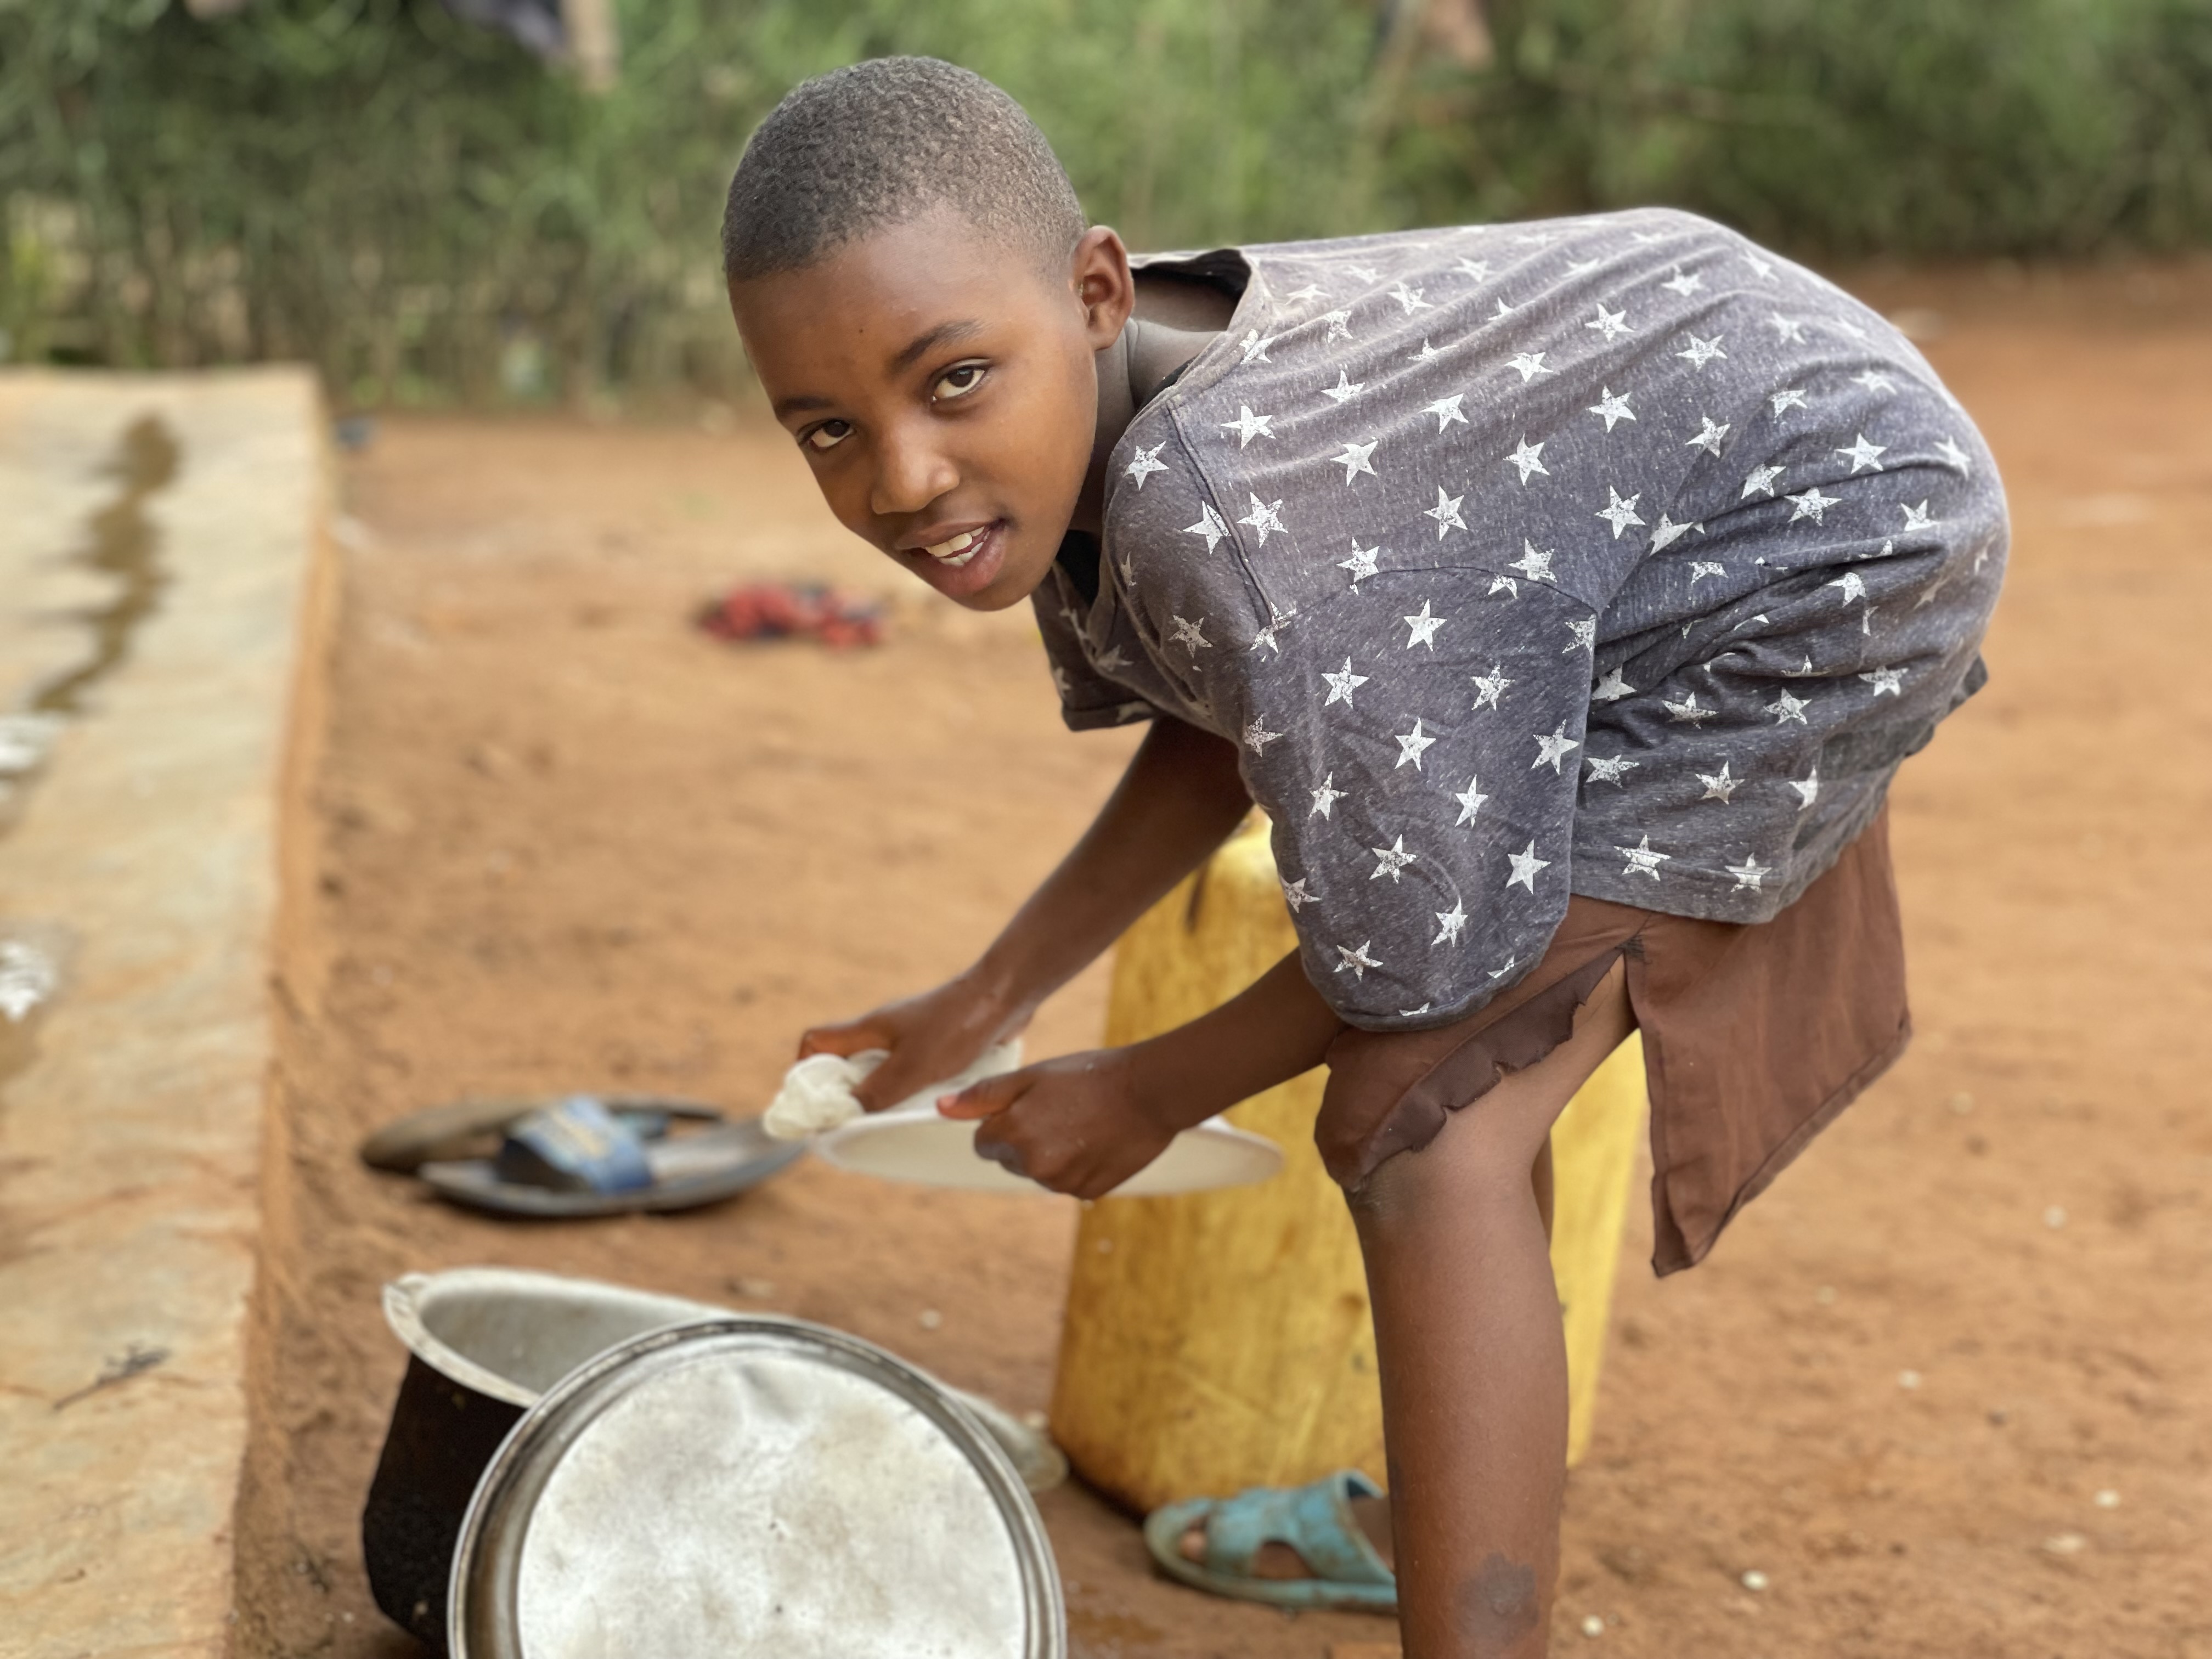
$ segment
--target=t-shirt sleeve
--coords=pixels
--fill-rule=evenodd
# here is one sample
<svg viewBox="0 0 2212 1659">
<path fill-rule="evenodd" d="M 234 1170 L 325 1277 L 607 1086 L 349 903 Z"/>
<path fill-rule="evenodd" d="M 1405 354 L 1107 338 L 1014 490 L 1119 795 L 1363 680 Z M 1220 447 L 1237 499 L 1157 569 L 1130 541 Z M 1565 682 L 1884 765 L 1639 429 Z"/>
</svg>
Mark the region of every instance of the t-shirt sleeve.
<svg viewBox="0 0 2212 1659">
<path fill-rule="evenodd" d="M 1086 649 L 1078 624 L 1079 599 L 1064 573 L 1055 567 L 1050 579 L 1031 592 L 1033 608 L 1066 726 L 1073 731 L 1088 731 L 1156 718 L 1164 712 L 1126 685 L 1120 684 L 1095 667 Z"/>
<path fill-rule="evenodd" d="M 1472 566 L 1384 570 L 1280 628 L 1281 653 L 1243 678 L 1241 752 L 1247 787 L 1273 821 L 1273 846 L 1308 976 L 1341 1018 L 1366 1030 L 1421 1029 L 1464 1016 L 1519 979 L 1540 956 L 1566 909 L 1580 748 L 1589 702 L 1594 613 L 1586 603 L 1544 583 Z"/>
</svg>

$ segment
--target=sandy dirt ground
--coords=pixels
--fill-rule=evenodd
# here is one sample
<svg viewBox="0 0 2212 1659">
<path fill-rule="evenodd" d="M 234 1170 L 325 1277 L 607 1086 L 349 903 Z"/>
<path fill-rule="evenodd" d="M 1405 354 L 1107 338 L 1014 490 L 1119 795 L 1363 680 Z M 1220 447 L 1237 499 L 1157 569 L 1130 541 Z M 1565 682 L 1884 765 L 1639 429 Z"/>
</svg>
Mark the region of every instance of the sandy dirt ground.
<svg viewBox="0 0 2212 1659">
<path fill-rule="evenodd" d="M 455 1212 L 353 1161 L 362 1133 L 417 1105 L 473 1093 L 654 1088 L 757 1109 L 805 1024 L 933 981 L 965 961 L 1086 821 L 1133 739 L 1064 734 L 1026 618 L 975 619 L 908 595 L 879 652 L 720 647 L 685 625 L 701 595 L 741 574 L 824 574 L 883 589 L 888 574 L 826 519 L 796 457 L 776 434 L 427 420 L 389 421 L 341 481 L 351 515 L 328 746 L 315 792 L 317 867 L 280 975 L 286 1022 L 258 1431 L 243 1513 L 242 1653 L 390 1656 L 412 1650 L 374 1612 L 361 1567 L 356 1521 L 403 1362 L 377 1311 L 378 1285 L 404 1271 L 489 1261 L 584 1273 L 845 1326 L 1020 1409 L 1046 1401 L 1074 1210 L 1063 1200 L 933 1194 L 806 1166 L 736 1203 L 679 1218 L 515 1228 Z M 1661 1284 L 1648 1273 L 1648 1216 L 1632 1221 L 1593 1453 L 1570 1484 L 1559 1650 L 1748 1659 L 2188 1659 L 2212 1653 L 2212 911 L 2204 900 L 2212 773 L 2212 268 L 2070 275 L 1869 273 L 1859 285 L 1930 337 L 1927 350 L 1990 435 L 2014 493 L 2018 544 L 1989 656 L 1995 680 L 1900 776 L 1893 814 L 1920 1036 L 1911 1054 L 1741 1218 L 1707 1266 Z M 1073 1486 L 1042 1502 L 1067 1583 L 1077 1659 L 1311 1659 L 1391 1633 L 1374 1618 L 1284 1614 L 1210 1600 L 1154 1577 L 1129 1520 Z M 1104 988 L 1094 970 L 1047 1011 L 1036 1053 L 1095 1041 Z"/>
</svg>

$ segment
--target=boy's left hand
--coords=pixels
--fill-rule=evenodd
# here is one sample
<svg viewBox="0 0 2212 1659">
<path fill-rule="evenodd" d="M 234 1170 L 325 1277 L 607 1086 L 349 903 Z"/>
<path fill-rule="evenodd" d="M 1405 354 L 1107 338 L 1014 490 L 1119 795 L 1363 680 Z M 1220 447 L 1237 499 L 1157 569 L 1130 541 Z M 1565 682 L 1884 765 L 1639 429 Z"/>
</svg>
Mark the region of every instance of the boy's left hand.
<svg viewBox="0 0 2212 1659">
<path fill-rule="evenodd" d="M 1139 1093 L 1136 1069 L 1127 1049 L 1104 1049 L 1063 1057 L 1006 1073 L 939 1099 L 939 1110 L 949 1119 L 981 1120 L 975 1139 L 976 1153 L 1052 1190 L 1086 1199 L 1103 1196 L 1150 1164 L 1171 1142 L 1178 1128 L 1163 1119 Z"/>
</svg>

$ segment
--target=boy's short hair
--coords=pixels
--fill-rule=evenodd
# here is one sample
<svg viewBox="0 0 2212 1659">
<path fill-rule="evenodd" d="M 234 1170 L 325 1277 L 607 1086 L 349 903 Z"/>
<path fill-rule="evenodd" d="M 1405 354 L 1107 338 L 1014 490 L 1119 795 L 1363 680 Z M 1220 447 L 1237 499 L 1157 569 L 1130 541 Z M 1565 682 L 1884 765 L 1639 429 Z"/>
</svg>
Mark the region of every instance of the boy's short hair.
<svg viewBox="0 0 2212 1659">
<path fill-rule="evenodd" d="M 805 81 L 787 94 L 751 136 L 730 185 L 722 230 L 723 267 L 728 281 L 747 280 L 811 265 L 857 239 L 948 205 L 985 230 L 1055 266 L 1067 258 L 1087 225 L 1080 204 L 1049 143 L 1014 100 L 984 77 L 943 61 L 919 56 L 869 60 Z"/>
</svg>

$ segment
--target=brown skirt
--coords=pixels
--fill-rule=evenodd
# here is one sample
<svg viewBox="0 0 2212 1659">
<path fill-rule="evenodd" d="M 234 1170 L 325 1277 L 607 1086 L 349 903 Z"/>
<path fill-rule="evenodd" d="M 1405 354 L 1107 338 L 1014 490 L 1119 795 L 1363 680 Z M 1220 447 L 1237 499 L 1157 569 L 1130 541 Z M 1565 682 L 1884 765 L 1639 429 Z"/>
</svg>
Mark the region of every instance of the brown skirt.
<svg viewBox="0 0 2212 1659">
<path fill-rule="evenodd" d="M 1315 1133 L 1329 1172 L 1347 1188 L 1358 1188 L 1388 1157 L 1419 1149 L 1506 1073 L 1536 1063 L 1571 1034 L 1576 1012 L 1624 957 L 1629 1001 L 1643 1036 L 1650 1111 L 1656 1272 L 1662 1275 L 1700 1261 L 1732 1216 L 1773 1180 L 1813 1137 L 1901 1054 L 1910 1037 L 1901 933 L 1884 808 L 1823 875 L 1771 921 L 1747 926 L 1678 916 L 1576 896 L 1540 964 L 1497 1000 L 1455 1024 L 1409 1036 L 1346 1030 L 1329 1049 L 1331 1075 Z"/>
</svg>

